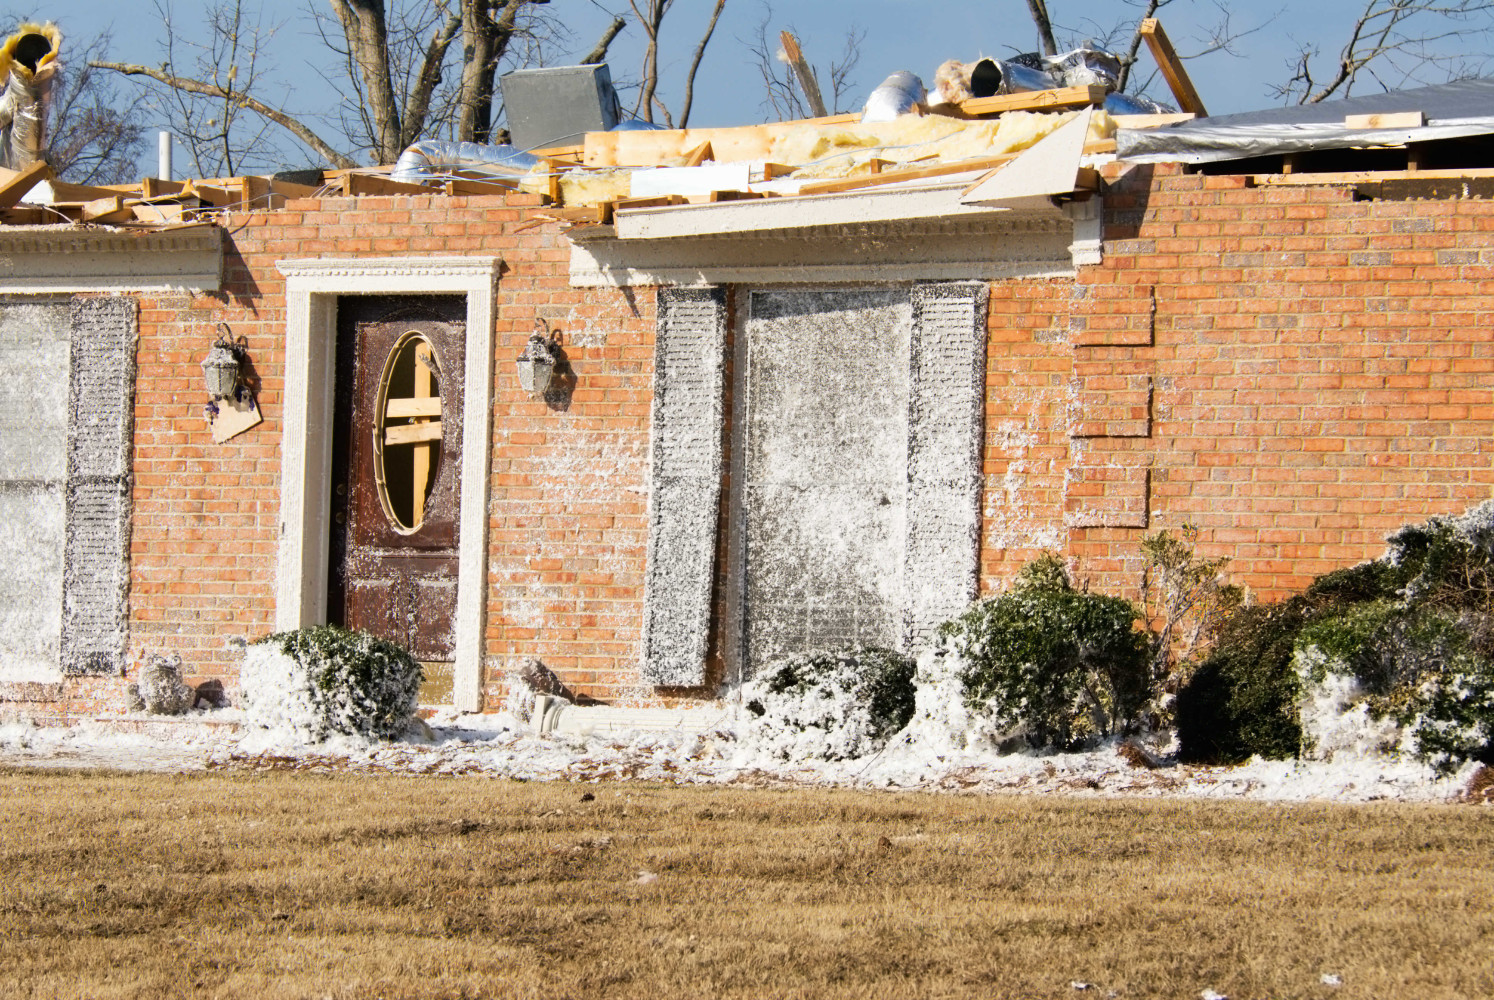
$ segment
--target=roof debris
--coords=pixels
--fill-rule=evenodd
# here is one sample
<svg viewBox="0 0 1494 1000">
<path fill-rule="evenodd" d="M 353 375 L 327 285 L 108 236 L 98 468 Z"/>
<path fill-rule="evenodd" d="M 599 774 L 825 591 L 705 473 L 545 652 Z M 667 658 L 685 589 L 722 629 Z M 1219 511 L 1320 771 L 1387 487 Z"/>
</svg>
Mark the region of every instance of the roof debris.
<svg viewBox="0 0 1494 1000">
<path fill-rule="evenodd" d="M 1439 179 L 1488 173 L 1488 136 L 1494 136 L 1494 119 L 1479 113 L 1494 89 L 1494 81 L 1476 81 L 1311 106 L 1205 120 L 1204 106 L 1154 18 L 1141 31 L 1183 113 L 1117 92 L 1119 61 L 1109 53 L 1083 48 L 1059 55 L 948 61 L 938 68 L 932 93 L 909 71 L 893 73 L 871 93 L 864 112 L 735 127 L 666 129 L 623 120 L 613 130 L 586 132 L 579 143 L 532 150 L 423 139 L 391 166 L 179 181 L 148 179 L 132 185 L 78 185 L 57 180 L 45 163 L 0 172 L 0 224 L 95 226 L 151 230 L 212 222 L 227 213 L 274 209 L 298 197 L 420 195 L 480 196 L 518 190 L 542 196 L 535 217 L 558 220 L 576 237 L 612 224 L 617 214 L 714 203 L 963 186 L 959 204 L 997 207 L 1019 196 L 1084 198 L 1095 185 L 1094 169 L 1112 159 L 1182 162 L 1196 168 L 1255 174 L 1255 183 L 1307 182 L 1311 171 L 1363 184 L 1422 170 Z M 1007 168 L 1031 149 L 1025 166 Z"/>
</svg>

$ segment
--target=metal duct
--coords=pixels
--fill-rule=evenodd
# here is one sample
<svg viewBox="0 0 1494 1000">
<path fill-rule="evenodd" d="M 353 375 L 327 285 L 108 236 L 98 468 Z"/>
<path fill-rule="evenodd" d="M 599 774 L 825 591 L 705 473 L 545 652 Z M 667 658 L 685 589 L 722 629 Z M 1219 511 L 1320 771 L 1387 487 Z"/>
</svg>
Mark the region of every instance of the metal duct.
<svg viewBox="0 0 1494 1000">
<path fill-rule="evenodd" d="M 868 97 L 861 119 L 863 123 L 883 122 L 890 121 L 903 114 L 912 112 L 926 105 L 927 92 L 922 79 L 909 71 L 898 71 L 888 76 Z"/>
<path fill-rule="evenodd" d="M 58 67 L 57 58 L 62 36 L 56 25 L 23 24 L 0 47 L 0 78 L 6 81 L 5 91 L 0 97 L 0 166 L 15 170 L 25 169 L 43 158 L 47 98 Z"/>
<path fill-rule="evenodd" d="M 399 158 L 391 175 L 393 181 L 418 182 L 447 176 L 456 169 L 477 170 L 501 176 L 515 176 L 525 174 L 540 162 L 538 158 L 512 145 L 496 145 L 438 140 L 422 140 L 409 146 Z"/>
</svg>

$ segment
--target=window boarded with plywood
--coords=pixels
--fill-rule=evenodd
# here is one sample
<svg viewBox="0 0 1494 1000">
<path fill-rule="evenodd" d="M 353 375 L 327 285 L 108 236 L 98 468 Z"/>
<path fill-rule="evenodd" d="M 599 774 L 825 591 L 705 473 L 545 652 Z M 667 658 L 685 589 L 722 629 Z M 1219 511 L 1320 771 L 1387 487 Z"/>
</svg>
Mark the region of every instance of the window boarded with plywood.
<svg viewBox="0 0 1494 1000">
<path fill-rule="evenodd" d="M 927 640 L 937 623 L 958 613 L 975 596 L 979 539 L 980 460 L 985 348 L 985 289 L 977 283 L 932 283 L 876 288 L 756 290 L 743 296 L 734 414 L 733 577 L 736 670 L 749 677 L 777 657 L 865 644 L 911 650 Z"/>
</svg>

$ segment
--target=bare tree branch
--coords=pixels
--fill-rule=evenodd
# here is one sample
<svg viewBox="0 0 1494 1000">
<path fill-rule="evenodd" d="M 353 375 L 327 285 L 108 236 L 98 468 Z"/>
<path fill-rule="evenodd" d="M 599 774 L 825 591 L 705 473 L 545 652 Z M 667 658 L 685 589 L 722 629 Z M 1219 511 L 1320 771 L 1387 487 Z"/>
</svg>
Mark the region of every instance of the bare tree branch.
<svg viewBox="0 0 1494 1000">
<path fill-rule="evenodd" d="M 132 76 L 137 75 L 146 76 L 178 91 L 217 98 L 238 104 L 285 128 L 306 144 L 339 168 L 349 168 L 357 166 L 352 160 L 335 150 L 317 135 L 291 115 L 262 103 L 245 92 L 176 75 L 141 65 L 103 61 L 90 61 L 88 65 L 95 68 L 106 69 Z"/>
<path fill-rule="evenodd" d="M 443 68 L 449 46 L 462 26 L 462 18 L 454 14 L 449 16 L 444 24 L 434 32 L 425 52 L 416 84 L 406 103 L 403 126 L 401 132 L 400 144 L 402 149 L 415 141 L 424 130 L 432 99 L 443 78 Z"/>
<path fill-rule="evenodd" d="M 380 163 L 393 162 L 403 150 L 400 116 L 393 89 L 389 66 L 388 36 L 383 0 L 328 0 L 343 27 L 349 52 L 360 72 L 376 133 L 374 153 Z"/>
<path fill-rule="evenodd" d="M 696 74 L 706 48 L 713 34 L 727 0 L 717 0 L 705 32 L 694 52 L 686 78 L 682 108 L 679 121 L 679 128 L 686 128 L 693 102 L 693 87 Z"/>
<path fill-rule="evenodd" d="M 606 60 L 608 50 L 612 42 L 626 25 L 626 18 L 616 17 L 604 31 L 591 51 L 579 61 L 579 65 L 587 65 L 600 64 Z"/>
<path fill-rule="evenodd" d="M 1030 15 L 1038 32 L 1039 40 L 1045 55 L 1055 55 L 1058 51 L 1054 35 L 1051 19 L 1048 12 L 1045 0 L 1027 0 Z"/>
<path fill-rule="evenodd" d="M 1313 60 L 1319 53 L 1315 47 L 1303 45 L 1294 60 L 1292 77 L 1275 89 L 1278 96 L 1304 104 L 1321 102 L 1335 96 L 1348 96 L 1363 73 L 1387 90 L 1418 82 L 1452 78 L 1468 72 L 1469 51 L 1480 51 L 1479 39 L 1487 40 L 1494 31 L 1494 0 L 1368 0 L 1349 29 L 1348 37 L 1330 71 L 1323 79 L 1314 71 Z M 1459 43 L 1456 54 L 1443 51 L 1441 44 L 1456 38 Z"/>
</svg>

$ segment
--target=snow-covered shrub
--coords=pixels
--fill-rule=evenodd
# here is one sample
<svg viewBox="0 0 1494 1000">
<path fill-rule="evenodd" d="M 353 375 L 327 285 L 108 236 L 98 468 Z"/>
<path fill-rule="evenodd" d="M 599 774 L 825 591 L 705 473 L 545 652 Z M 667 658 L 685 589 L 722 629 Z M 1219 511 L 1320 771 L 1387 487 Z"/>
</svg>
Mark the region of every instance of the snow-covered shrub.
<svg viewBox="0 0 1494 1000">
<path fill-rule="evenodd" d="M 423 675 L 420 663 L 399 646 L 366 633 L 346 630 L 335 626 L 315 626 L 271 635 L 252 644 L 246 652 L 241 674 L 244 708 L 249 723 L 307 741 L 319 741 L 334 733 L 391 738 L 403 735 L 413 716 Z"/>
<path fill-rule="evenodd" d="M 1381 600 L 1351 607 L 1344 615 L 1308 625 L 1299 634 L 1295 643 L 1292 664 L 1300 688 L 1299 711 L 1303 757 L 1328 761 L 1339 755 L 1359 757 L 1393 750 L 1402 735 L 1398 724 L 1384 712 L 1375 695 L 1374 683 L 1361 675 L 1355 664 L 1372 648 L 1375 638 L 1395 611 L 1394 604 Z"/>
<path fill-rule="evenodd" d="M 152 657 L 149 662 L 140 672 L 137 682 L 129 688 L 133 708 L 138 710 L 160 715 L 179 715 L 185 713 L 191 706 L 194 691 L 182 680 L 180 656 L 174 654 L 169 657 L 157 655 Z"/>
<path fill-rule="evenodd" d="M 876 647 L 864 647 L 836 652 L 802 654 L 776 662 L 742 687 L 747 713 L 745 741 L 785 760 L 810 759 L 840 760 L 864 756 L 882 748 L 890 737 L 905 727 L 914 709 L 914 660 L 899 653 Z"/>
<path fill-rule="evenodd" d="M 940 627 L 939 655 L 960 660 L 955 669 L 966 707 L 978 716 L 987 732 L 1025 741 L 1031 748 L 1067 748 L 1120 732 L 1131 725 L 1148 698 L 1148 641 L 1134 626 L 1138 611 L 1129 601 L 1074 590 L 1056 557 L 1046 556 L 1025 567 L 1010 592 L 975 604 L 958 618 Z"/>
<path fill-rule="evenodd" d="M 1178 696 L 1179 755 L 1185 760 L 1239 761 L 1256 754 L 1267 757 L 1316 756 L 1404 749 L 1440 768 L 1451 769 L 1470 759 L 1494 760 L 1494 501 L 1454 518 L 1437 518 L 1396 531 L 1381 559 L 1321 576 L 1303 593 L 1274 605 L 1243 608 L 1225 624 L 1213 652 Z"/>
</svg>

